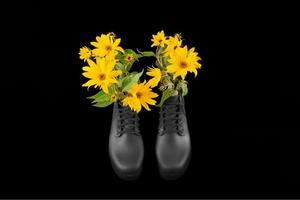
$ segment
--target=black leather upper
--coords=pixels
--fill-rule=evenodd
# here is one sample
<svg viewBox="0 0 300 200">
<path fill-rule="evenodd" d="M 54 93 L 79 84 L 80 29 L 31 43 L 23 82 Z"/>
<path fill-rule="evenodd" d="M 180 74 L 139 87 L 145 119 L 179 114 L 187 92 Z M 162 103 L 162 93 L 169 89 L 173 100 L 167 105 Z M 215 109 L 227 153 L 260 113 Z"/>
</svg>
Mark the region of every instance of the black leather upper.
<svg viewBox="0 0 300 200">
<path fill-rule="evenodd" d="M 110 135 L 109 140 L 109 153 L 113 167 L 117 174 L 123 177 L 136 175 L 140 170 L 142 164 L 144 153 L 144 149 L 143 142 L 141 136 L 139 132 L 139 119 L 136 113 L 132 111 L 127 107 L 122 107 L 118 102 L 114 103 L 114 104 Z"/>
<path fill-rule="evenodd" d="M 179 174 L 184 171 L 189 160 L 191 149 L 190 135 L 189 133 L 185 110 L 183 97 L 180 95 L 176 96 L 173 96 L 166 100 L 160 111 L 160 117 L 158 134 L 156 144 L 156 153 L 161 173 L 174 173 L 174 175 Z"/>
</svg>

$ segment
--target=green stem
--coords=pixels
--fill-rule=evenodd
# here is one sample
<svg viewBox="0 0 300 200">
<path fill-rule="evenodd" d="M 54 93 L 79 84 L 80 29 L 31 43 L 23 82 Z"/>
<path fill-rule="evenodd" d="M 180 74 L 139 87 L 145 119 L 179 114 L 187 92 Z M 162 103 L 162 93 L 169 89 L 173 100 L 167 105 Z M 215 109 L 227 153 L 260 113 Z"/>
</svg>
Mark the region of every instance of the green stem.
<svg viewBox="0 0 300 200">
<path fill-rule="evenodd" d="M 159 66 L 157 67 L 162 70 L 163 70 L 163 64 L 161 59 L 161 55 L 160 57 L 159 52 L 161 47 L 157 47 L 156 50 L 156 54 L 155 52 L 156 58 L 156 59 L 158 63 Z"/>
<path fill-rule="evenodd" d="M 158 49 L 161 47 L 157 47 L 156 49 L 156 53 L 155 54 L 157 58 L 158 56 Z"/>
</svg>

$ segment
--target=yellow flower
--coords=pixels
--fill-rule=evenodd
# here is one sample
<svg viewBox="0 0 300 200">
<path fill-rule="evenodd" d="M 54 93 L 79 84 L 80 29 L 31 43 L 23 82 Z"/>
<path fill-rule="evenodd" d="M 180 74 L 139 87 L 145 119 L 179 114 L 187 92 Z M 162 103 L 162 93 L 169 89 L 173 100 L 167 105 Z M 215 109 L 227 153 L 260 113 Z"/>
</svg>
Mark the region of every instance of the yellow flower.
<svg viewBox="0 0 300 200">
<path fill-rule="evenodd" d="M 89 87 L 94 85 L 96 89 L 97 86 L 102 89 L 105 93 L 108 93 L 108 87 L 115 83 L 119 83 L 116 79 L 117 76 L 121 74 L 121 70 L 113 70 L 114 67 L 116 63 L 116 60 L 109 57 L 104 57 L 106 58 L 98 58 L 96 59 L 96 63 L 91 60 L 87 60 L 89 66 L 82 67 L 85 72 L 83 74 L 84 77 L 91 79 L 84 84 L 83 83 L 83 87 Z"/>
<path fill-rule="evenodd" d="M 162 32 L 158 32 L 157 35 L 152 35 L 153 38 L 150 40 L 154 43 L 150 46 L 152 47 L 155 46 L 159 46 L 163 47 L 164 45 L 165 43 L 166 45 L 166 40 L 165 36 L 164 31 L 160 31 Z"/>
<path fill-rule="evenodd" d="M 197 67 L 195 68 L 201 68 L 201 64 L 197 62 L 202 59 L 199 57 L 197 52 L 194 52 L 195 48 L 191 48 L 188 53 L 191 58 L 191 59 Z"/>
<path fill-rule="evenodd" d="M 148 86 L 152 88 L 156 87 L 160 81 L 161 77 L 162 74 L 160 69 L 158 68 L 150 68 L 149 66 L 148 71 L 146 74 L 152 77 L 147 83 Z"/>
<path fill-rule="evenodd" d="M 91 53 L 90 49 L 86 47 L 82 47 L 81 49 L 80 47 L 80 53 L 79 51 L 80 59 L 81 59 L 85 61 L 86 63 L 86 60 L 90 59 L 91 55 Z"/>
<path fill-rule="evenodd" d="M 127 54 L 125 57 L 125 61 L 128 62 L 130 62 L 134 60 L 134 56 L 131 54 Z"/>
<path fill-rule="evenodd" d="M 118 98 L 116 94 L 112 94 L 111 97 L 111 101 L 114 102 L 118 99 Z"/>
<path fill-rule="evenodd" d="M 138 98 L 130 96 L 125 97 L 122 101 L 123 105 L 125 106 L 129 106 L 133 111 L 138 113 L 139 111 L 140 113 L 141 108 L 141 104 Z"/>
<path fill-rule="evenodd" d="M 152 92 L 151 87 L 150 89 L 145 80 L 143 83 L 135 83 L 132 87 L 128 92 L 128 96 L 124 98 L 122 102 L 124 106 L 129 106 L 132 110 L 136 112 L 140 112 L 142 105 L 146 110 L 150 111 L 148 104 L 151 105 L 155 105 L 156 101 L 152 99 L 155 98 L 158 96 L 156 93 Z"/>
<path fill-rule="evenodd" d="M 166 50 L 164 52 L 166 57 L 167 56 L 171 56 L 173 55 L 175 50 L 177 49 L 175 48 L 181 47 L 182 43 L 182 40 L 180 40 L 180 35 L 178 34 L 177 33 L 174 37 L 170 36 L 166 42 L 167 46 Z"/>
<path fill-rule="evenodd" d="M 167 66 L 167 72 L 170 73 L 174 73 L 173 75 L 173 79 L 174 79 L 179 76 L 181 76 L 182 79 L 185 79 L 187 72 L 193 72 L 195 75 L 196 77 L 197 73 L 197 69 L 201 67 L 201 65 L 202 64 L 198 63 L 199 57 L 198 57 L 196 52 L 194 52 L 194 48 L 193 48 L 188 51 L 187 46 L 186 46 L 182 48 L 180 47 L 175 49 L 177 50 L 174 51 L 174 55 L 170 57 L 169 61 L 170 65 Z"/>
<path fill-rule="evenodd" d="M 91 51 L 94 53 L 92 54 L 96 56 L 103 57 L 109 55 L 114 55 L 119 51 L 123 53 L 125 53 L 124 52 L 123 48 L 119 46 L 121 40 L 120 38 L 116 39 L 114 33 L 110 33 L 106 34 L 101 34 L 100 38 L 98 35 L 96 38 L 96 42 L 91 42 L 92 46 L 97 47 Z"/>
</svg>

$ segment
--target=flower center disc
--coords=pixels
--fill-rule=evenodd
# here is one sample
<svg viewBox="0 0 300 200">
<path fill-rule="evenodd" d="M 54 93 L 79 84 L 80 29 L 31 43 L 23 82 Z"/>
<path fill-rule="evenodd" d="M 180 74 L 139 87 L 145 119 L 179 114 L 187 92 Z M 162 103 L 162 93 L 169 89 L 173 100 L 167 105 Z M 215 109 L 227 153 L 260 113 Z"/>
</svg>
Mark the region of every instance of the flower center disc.
<svg viewBox="0 0 300 200">
<path fill-rule="evenodd" d="M 136 94 L 137 98 L 140 98 L 142 95 L 142 93 L 138 92 Z"/>
<path fill-rule="evenodd" d="M 131 61 L 132 59 L 131 55 L 130 57 L 129 55 L 127 58 L 127 61 Z"/>
<path fill-rule="evenodd" d="M 185 62 L 180 62 L 180 67 L 182 68 L 186 68 L 187 67 L 187 63 Z"/>
<path fill-rule="evenodd" d="M 100 80 L 105 80 L 106 77 L 105 74 L 100 74 L 99 77 Z"/>
<path fill-rule="evenodd" d="M 107 51 L 111 51 L 112 50 L 112 46 L 111 45 L 107 45 L 106 48 Z"/>
</svg>

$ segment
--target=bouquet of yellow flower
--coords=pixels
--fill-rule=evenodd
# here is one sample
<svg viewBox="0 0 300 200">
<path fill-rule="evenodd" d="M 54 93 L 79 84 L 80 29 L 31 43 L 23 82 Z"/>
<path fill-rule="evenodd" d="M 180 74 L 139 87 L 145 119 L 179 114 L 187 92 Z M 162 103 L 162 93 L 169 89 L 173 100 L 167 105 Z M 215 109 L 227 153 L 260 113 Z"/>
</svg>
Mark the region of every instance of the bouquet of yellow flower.
<svg viewBox="0 0 300 200">
<path fill-rule="evenodd" d="M 149 83 L 151 83 L 146 81 L 140 82 L 140 78 L 143 74 L 143 70 L 140 72 L 130 71 L 131 68 L 135 61 L 144 56 L 152 56 L 152 52 L 143 52 L 137 53 L 131 49 L 124 49 L 119 46 L 121 39 L 116 37 L 114 33 L 110 33 L 106 34 L 102 34 L 96 37 L 96 41 L 90 43 L 95 48 L 82 47 L 80 50 L 80 58 L 89 65 L 83 67 L 83 76 L 89 79 L 82 87 L 88 87 L 93 86 L 100 89 L 98 93 L 88 98 L 93 99 L 92 104 L 97 107 L 105 107 L 118 100 L 122 102 L 124 106 L 130 106 L 130 108 L 136 112 L 140 111 L 142 105 L 145 109 L 150 110 L 148 105 L 155 105 L 156 101 L 152 98 L 159 96 L 151 90 Z"/>
<path fill-rule="evenodd" d="M 96 37 L 96 41 L 90 43 L 94 48 L 82 47 L 79 52 L 80 58 L 89 65 L 83 67 L 83 76 L 89 79 L 83 86 L 88 88 L 92 86 L 100 90 L 98 93 L 88 98 L 93 100 L 92 105 L 98 107 L 105 107 L 116 101 L 122 102 L 123 106 L 129 106 L 134 112 L 140 112 L 143 106 L 146 110 L 150 111 L 149 105 L 155 105 L 157 101 L 153 99 L 160 96 L 151 90 L 157 86 L 162 93 L 158 106 L 162 106 L 165 100 L 172 96 L 176 95 L 181 91 L 183 96 L 187 94 L 187 83 L 184 79 L 189 71 L 197 75 L 197 71 L 202 65 L 198 62 L 200 58 L 194 48 L 188 49 L 187 46 L 183 46 L 181 37 L 178 33 L 177 35 L 166 37 L 163 30 L 154 35 L 152 41 L 153 43 L 151 47 L 156 47 L 156 51 L 146 51 L 142 52 L 129 49 L 123 49 L 120 45 L 121 39 L 116 37 L 115 33 L 102 34 Z M 143 71 L 137 72 L 131 70 L 132 65 L 142 57 L 156 57 L 156 67 L 148 67 L 146 74 L 152 78 L 147 81 L 140 81 Z"/>
<path fill-rule="evenodd" d="M 197 69 L 201 69 L 201 65 L 199 62 L 201 59 L 195 51 L 195 48 L 188 49 L 188 47 L 182 45 L 182 39 L 180 34 L 175 34 L 174 36 L 170 36 L 166 37 L 163 30 L 152 36 L 152 43 L 151 47 L 156 47 L 156 51 L 155 55 L 156 59 L 156 64 L 157 68 L 149 69 L 148 75 L 155 75 L 156 79 L 154 86 L 156 86 L 159 82 L 159 90 L 163 93 L 160 101 L 159 106 L 162 106 L 165 100 L 166 100 L 171 96 L 176 96 L 180 92 L 184 97 L 188 92 L 187 81 L 185 81 L 186 76 L 188 72 L 193 72 L 197 77 Z"/>
<path fill-rule="evenodd" d="M 142 107 L 150 111 L 149 105 L 155 105 L 160 107 L 160 112 L 158 132 L 156 147 L 156 153 L 161 175 L 167 179 L 175 179 L 182 175 L 186 168 L 189 162 L 191 147 L 190 138 L 185 111 L 183 97 L 188 93 L 187 82 L 185 79 L 188 72 L 193 73 L 197 76 L 197 71 L 202 65 L 198 62 L 201 60 L 194 48 L 190 48 L 183 46 L 181 37 L 178 33 L 173 36 L 165 36 L 163 30 L 152 37 L 152 47 L 156 48 L 155 52 L 151 51 L 135 51 L 131 49 L 123 49 L 120 45 L 121 39 L 116 37 L 114 33 L 103 34 L 96 37 L 96 41 L 90 43 L 94 48 L 83 47 L 79 50 L 80 58 L 88 65 L 83 67 L 83 76 L 89 79 L 83 86 L 88 88 L 92 86 L 100 90 L 98 93 L 88 98 L 92 99 L 92 105 L 99 107 L 105 107 L 114 103 L 109 141 L 109 154 L 113 168 L 118 176 L 125 179 L 133 179 L 137 178 L 141 170 L 144 153 L 144 148 L 142 139 L 139 128 L 139 119 L 137 113 L 141 111 Z M 155 57 L 155 66 L 148 67 L 146 74 L 152 78 L 141 81 L 143 70 L 138 71 L 132 71 L 131 69 L 134 63 L 143 57 Z M 161 94 L 160 101 L 157 105 L 155 100 Z M 151 91 L 155 88 L 157 92 Z"/>
</svg>

